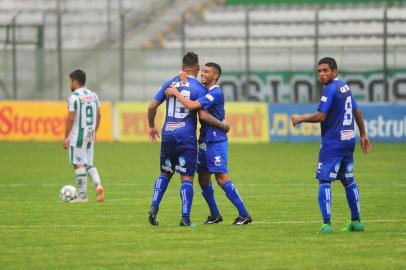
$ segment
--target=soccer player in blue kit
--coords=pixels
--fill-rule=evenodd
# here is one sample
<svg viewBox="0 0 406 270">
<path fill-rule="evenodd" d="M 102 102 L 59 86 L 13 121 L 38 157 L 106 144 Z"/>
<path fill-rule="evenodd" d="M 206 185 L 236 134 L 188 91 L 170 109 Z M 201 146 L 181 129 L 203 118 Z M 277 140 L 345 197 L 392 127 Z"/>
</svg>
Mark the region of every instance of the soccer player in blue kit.
<svg viewBox="0 0 406 270">
<path fill-rule="evenodd" d="M 354 117 L 360 133 L 360 142 L 363 153 L 368 154 L 372 149 L 371 144 L 366 133 L 362 114 L 357 103 L 352 95 L 351 90 L 345 82 L 337 78 L 337 63 L 333 58 L 325 57 L 320 60 L 318 64 L 318 73 L 320 82 L 324 84 L 324 89 L 322 97 L 316 113 L 309 115 L 292 115 L 291 119 L 293 126 L 303 122 L 313 123 L 320 122 L 322 142 L 321 141 L 316 177 L 319 181 L 319 189 L 318 198 L 320 210 L 323 218 L 323 225 L 319 232 L 323 234 L 332 233 L 333 229 L 331 225 L 331 206 L 332 202 L 331 191 L 331 182 L 337 179 L 341 181 L 345 189 L 347 201 L 351 214 L 351 222 L 340 231 L 346 232 L 350 231 L 355 232 L 364 231 L 364 226 L 360 218 L 360 200 L 359 191 L 354 178 L 354 162 L 353 155 L 355 144 Z"/>
<path fill-rule="evenodd" d="M 169 97 L 165 96 L 165 91 L 169 86 L 178 87 L 184 97 L 191 100 L 196 100 L 205 95 L 206 90 L 204 86 L 199 82 L 195 78 L 199 71 L 198 55 L 192 53 L 187 53 L 183 58 L 182 70 L 189 74 L 187 83 L 183 83 L 178 75 L 164 83 L 162 87 L 151 102 L 148 109 L 148 114 L 149 134 L 151 141 L 156 142 L 159 137 L 158 129 L 155 126 L 155 118 L 158 106 L 166 100 L 166 116 L 164 125 L 162 131 L 162 139 L 160 157 L 160 165 L 161 173 L 155 182 L 154 187 L 154 191 L 149 216 L 149 221 L 151 225 L 159 225 L 157 216 L 160 203 L 170 181 L 175 171 L 180 173 L 182 184 L 180 189 L 180 193 L 182 204 L 182 218 L 180 222 L 180 226 L 193 226 L 190 219 L 190 215 L 193 198 L 193 178 L 196 168 L 197 146 L 196 130 L 197 120 L 196 112 L 188 109 L 179 102 L 176 97 Z M 218 120 L 207 113 L 199 116 L 211 124 L 228 130 L 228 125 Z"/>
<path fill-rule="evenodd" d="M 238 192 L 236 187 L 232 182 L 228 174 L 228 139 L 226 133 L 220 129 L 209 124 L 201 121 L 201 125 L 199 141 L 198 160 L 197 170 L 199 177 L 199 183 L 202 189 L 202 193 L 209 207 L 211 214 L 204 224 L 210 224 L 219 223 L 223 220 L 216 203 L 214 196 L 214 190 L 211 181 L 211 174 L 215 174 L 216 181 L 223 189 L 227 197 L 234 205 L 238 209 L 239 215 L 232 224 L 241 225 L 252 223 L 252 219 L 247 210 Z M 204 84 L 207 90 L 206 94 L 195 101 L 185 98 L 182 93 L 180 88 L 170 87 L 166 92 L 167 96 L 176 97 L 188 110 L 197 110 L 201 109 L 205 110 L 222 122 L 225 118 L 224 97 L 221 88 L 216 84 L 221 75 L 221 67 L 215 63 L 206 63 L 201 74 L 201 83 Z"/>
</svg>

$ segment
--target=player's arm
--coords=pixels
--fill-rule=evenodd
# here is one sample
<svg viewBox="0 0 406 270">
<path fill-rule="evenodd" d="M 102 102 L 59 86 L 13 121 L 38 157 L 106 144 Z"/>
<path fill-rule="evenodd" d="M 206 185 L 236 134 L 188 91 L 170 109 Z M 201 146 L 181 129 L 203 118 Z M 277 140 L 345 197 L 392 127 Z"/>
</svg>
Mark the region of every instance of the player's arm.
<svg viewBox="0 0 406 270">
<path fill-rule="evenodd" d="M 74 111 L 69 111 L 65 126 L 65 130 L 64 143 L 63 145 L 65 149 L 67 149 L 69 145 L 69 136 L 73 127 L 75 116 L 76 118 L 76 112 Z"/>
<path fill-rule="evenodd" d="M 199 119 L 200 119 L 205 122 L 209 125 L 216 127 L 223 130 L 223 131 L 227 133 L 230 129 L 230 125 L 226 122 L 221 121 L 216 118 L 212 115 L 206 110 L 199 110 L 198 115 L 199 113 Z"/>
<path fill-rule="evenodd" d="M 190 100 L 186 98 L 179 92 L 177 88 L 171 87 L 170 87 L 166 89 L 165 94 L 169 97 L 176 97 L 178 101 L 182 103 L 187 109 L 192 110 L 197 110 L 201 108 L 202 108 L 202 106 L 199 102 Z"/>
<path fill-rule="evenodd" d="M 311 114 L 299 115 L 295 114 L 291 116 L 292 125 L 295 127 L 298 123 L 299 124 L 303 122 L 310 123 L 316 123 L 325 121 L 327 114 L 319 111 L 313 114 Z"/>
<path fill-rule="evenodd" d="M 360 110 L 358 109 L 354 109 L 353 112 L 354 112 L 355 120 L 359 130 L 360 134 L 360 143 L 364 154 L 368 154 L 371 151 L 372 147 L 372 146 L 366 133 L 365 126 L 362 114 Z"/>
<path fill-rule="evenodd" d="M 162 102 L 159 101 L 155 99 L 153 99 L 149 105 L 148 108 L 148 129 L 149 137 L 152 142 L 157 142 L 157 138 L 160 138 L 159 132 L 155 126 L 155 119 L 157 111 L 157 109 Z"/>
</svg>

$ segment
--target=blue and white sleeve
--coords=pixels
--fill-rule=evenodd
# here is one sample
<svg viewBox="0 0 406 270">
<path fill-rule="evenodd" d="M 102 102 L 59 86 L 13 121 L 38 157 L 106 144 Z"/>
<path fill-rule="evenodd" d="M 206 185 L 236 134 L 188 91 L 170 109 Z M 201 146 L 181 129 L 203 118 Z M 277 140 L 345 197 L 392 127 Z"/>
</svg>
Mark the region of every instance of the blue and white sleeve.
<svg viewBox="0 0 406 270">
<path fill-rule="evenodd" d="M 325 88 L 318 107 L 317 109 L 319 112 L 328 113 L 330 109 L 334 99 L 335 93 L 335 87 L 331 86 L 327 86 L 329 87 L 325 87 Z"/>
<path fill-rule="evenodd" d="M 216 102 L 218 95 L 217 93 L 213 91 L 214 92 L 209 91 L 211 92 L 207 92 L 204 96 L 200 97 L 197 101 L 198 102 L 201 104 L 202 108 L 206 110 L 208 109 Z"/>
<path fill-rule="evenodd" d="M 161 103 L 166 99 L 165 90 L 169 87 L 170 83 L 169 82 L 171 81 L 168 81 L 164 83 L 155 96 L 154 99 L 160 102 Z"/>
</svg>

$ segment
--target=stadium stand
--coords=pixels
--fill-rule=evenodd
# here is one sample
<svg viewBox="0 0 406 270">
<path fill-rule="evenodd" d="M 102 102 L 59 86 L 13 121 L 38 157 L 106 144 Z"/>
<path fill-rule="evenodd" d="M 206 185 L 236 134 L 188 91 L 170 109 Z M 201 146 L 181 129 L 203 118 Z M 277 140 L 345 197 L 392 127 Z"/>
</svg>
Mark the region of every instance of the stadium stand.
<svg viewBox="0 0 406 270">
<path fill-rule="evenodd" d="M 251 70 L 308 70 L 313 70 L 315 38 L 317 33 L 321 53 L 335 55 L 339 60 L 346 59 L 342 67 L 347 70 L 373 70 L 381 66 L 381 57 L 371 57 L 382 53 L 384 11 L 387 7 L 387 36 L 391 63 L 405 63 L 406 27 L 406 5 L 401 3 L 388 5 L 380 1 L 363 0 L 361 4 L 355 4 L 351 1 L 342 0 L 332 5 L 322 3 L 326 1 L 294 0 L 290 1 L 266 0 L 238 1 L 233 0 L 122 0 L 125 17 L 125 99 L 146 100 L 151 98 L 164 79 L 169 78 L 178 69 L 182 47 L 198 52 L 202 63 L 209 60 L 221 63 L 224 70 L 245 71 L 246 44 L 250 46 Z M 11 25 L 14 17 L 17 28 L 18 52 L 17 58 L 18 72 L 19 98 L 32 99 L 56 99 L 57 78 L 56 57 L 57 37 L 56 33 L 57 5 L 55 0 L 0 0 L 0 42 L 4 49 L 0 54 L 0 79 L 1 87 L 0 96 L 4 98 L 10 95 L 12 75 L 10 50 L 11 46 Z M 61 0 L 63 64 L 64 73 L 79 66 L 89 73 L 90 87 L 96 88 L 104 99 L 117 100 L 119 65 L 119 24 L 120 16 L 119 1 L 107 0 Z M 249 31 L 247 40 L 247 26 Z"/>
</svg>

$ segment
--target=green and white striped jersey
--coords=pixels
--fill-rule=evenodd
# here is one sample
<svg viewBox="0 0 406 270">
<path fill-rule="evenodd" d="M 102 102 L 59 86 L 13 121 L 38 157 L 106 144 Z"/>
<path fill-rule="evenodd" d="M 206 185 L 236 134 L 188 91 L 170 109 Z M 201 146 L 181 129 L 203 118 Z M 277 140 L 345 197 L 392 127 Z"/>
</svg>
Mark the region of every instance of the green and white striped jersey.
<svg viewBox="0 0 406 270">
<path fill-rule="evenodd" d="M 97 109 L 100 108 L 100 103 L 98 97 L 96 93 L 88 89 L 84 88 L 77 88 L 68 99 L 68 111 L 71 112 L 75 111 L 76 115 L 73 126 L 71 132 L 69 136 L 70 145 L 74 147 L 81 148 L 90 148 L 93 141 L 95 141 L 96 130 L 97 116 Z"/>
</svg>

